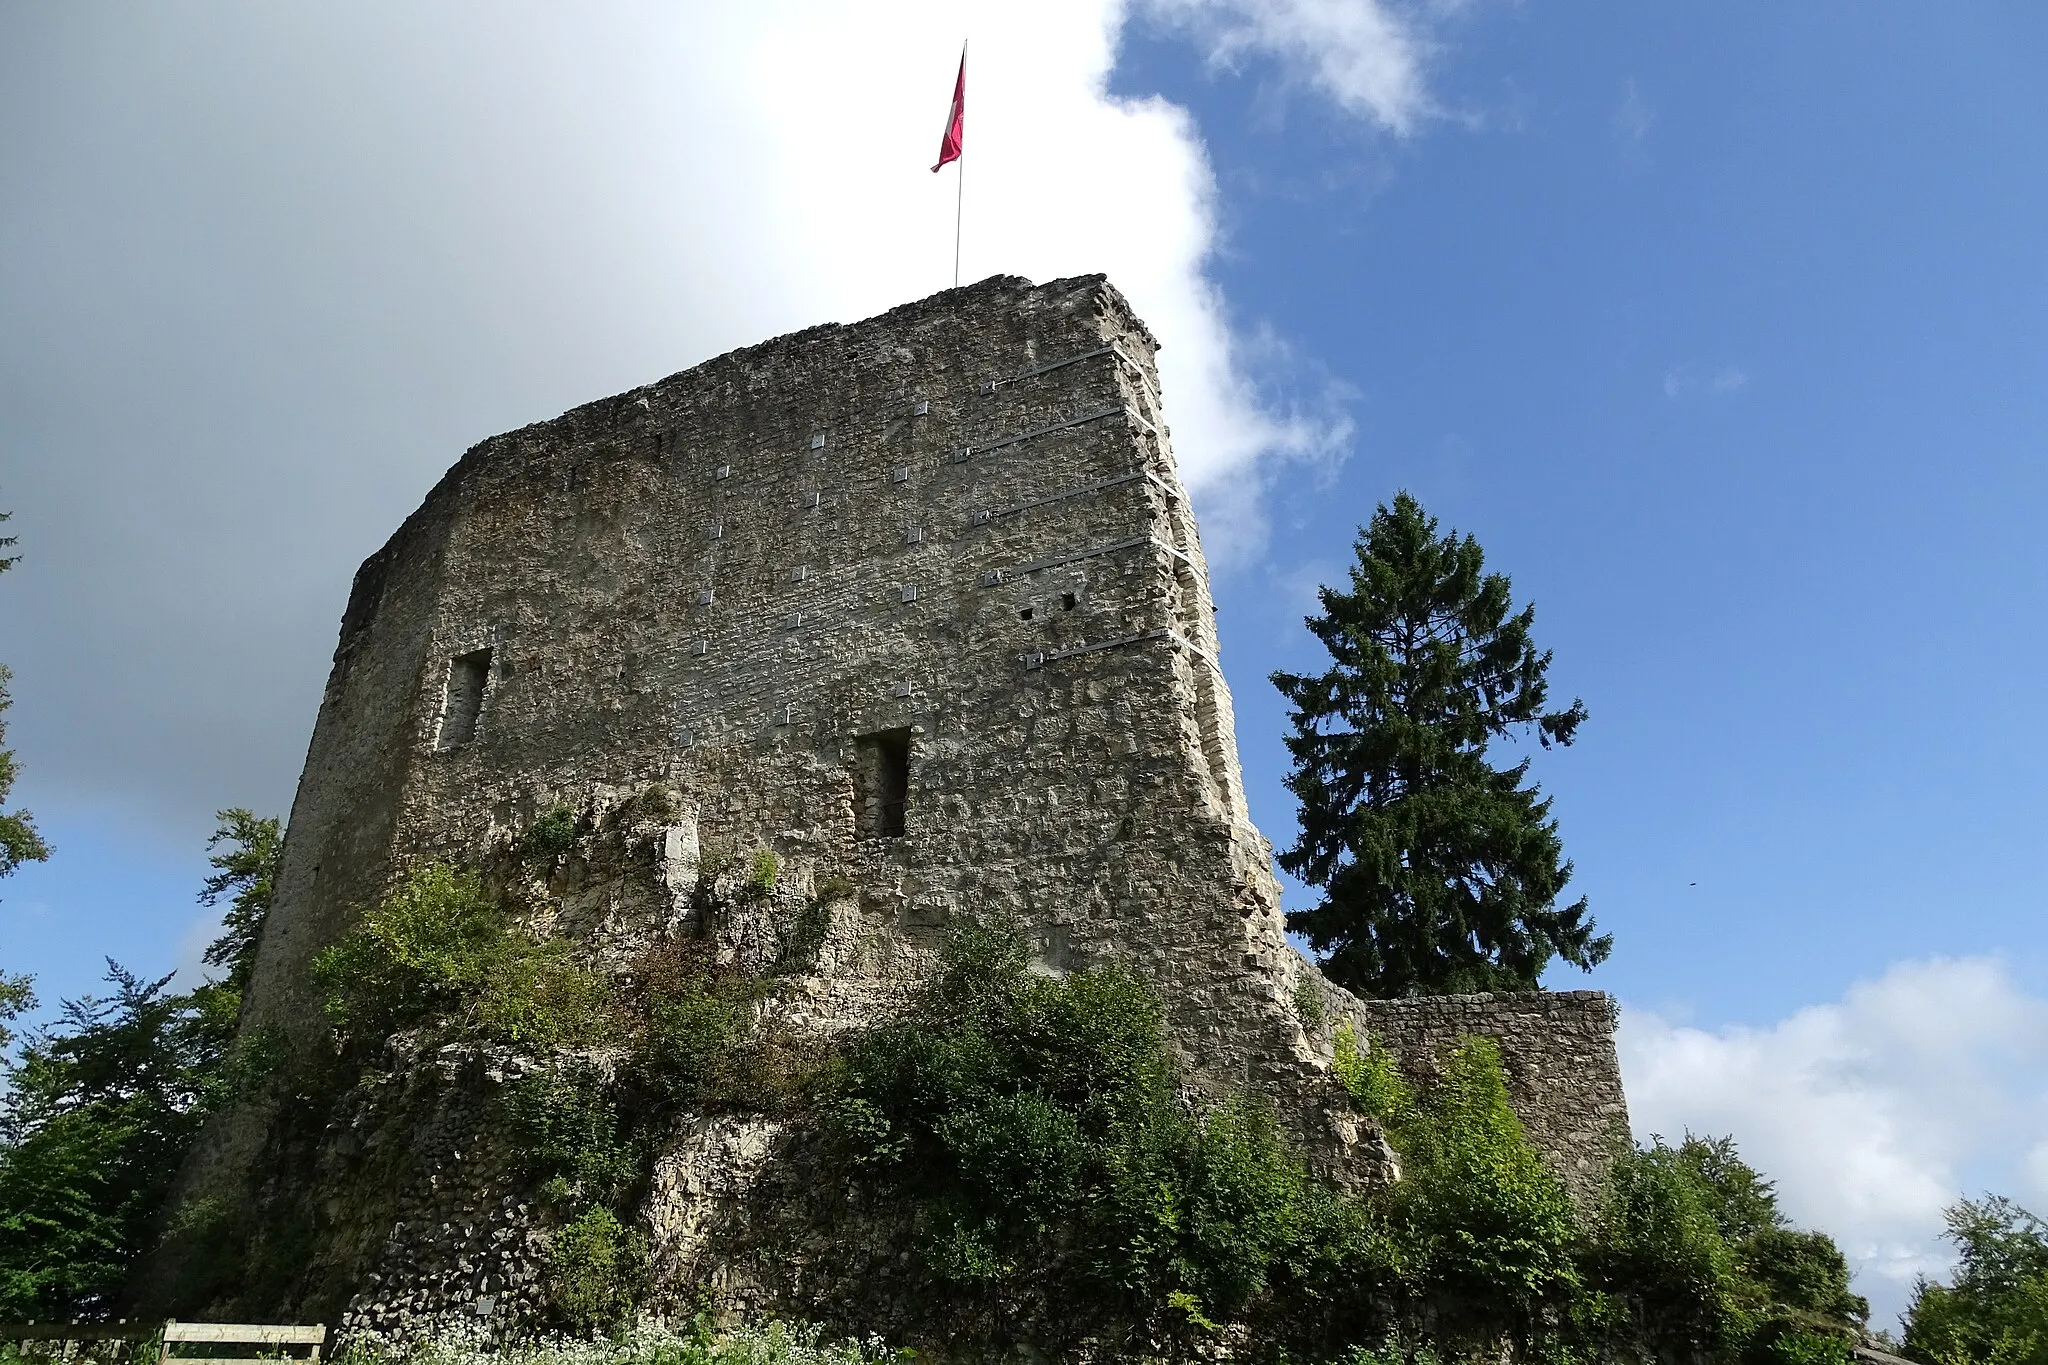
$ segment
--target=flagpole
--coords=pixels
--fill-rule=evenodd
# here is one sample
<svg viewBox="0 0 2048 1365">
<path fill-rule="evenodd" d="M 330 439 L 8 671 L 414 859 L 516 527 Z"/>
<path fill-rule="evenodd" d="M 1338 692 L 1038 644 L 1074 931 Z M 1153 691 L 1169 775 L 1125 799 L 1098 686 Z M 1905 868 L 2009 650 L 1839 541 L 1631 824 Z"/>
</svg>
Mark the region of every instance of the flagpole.
<svg viewBox="0 0 2048 1365">
<path fill-rule="evenodd" d="M 956 252 L 953 285 L 958 289 L 960 281 L 962 226 L 964 219 L 964 140 L 958 162 L 958 170 L 956 182 Z M 964 66 L 967 54 L 968 41 L 963 39 L 961 69 L 964 75 Z"/>
</svg>

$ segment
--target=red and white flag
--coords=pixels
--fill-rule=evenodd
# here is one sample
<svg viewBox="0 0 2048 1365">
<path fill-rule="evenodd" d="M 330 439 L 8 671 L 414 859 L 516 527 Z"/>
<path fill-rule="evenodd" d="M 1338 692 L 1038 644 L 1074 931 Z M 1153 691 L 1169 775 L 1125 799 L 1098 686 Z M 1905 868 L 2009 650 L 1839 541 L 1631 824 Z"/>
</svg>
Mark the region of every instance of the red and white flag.
<svg viewBox="0 0 2048 1365">
<path fill-rule="evenodd" d="M 965 52 L 964 46 L 945 130 L 940 149 L 938 162 L 932 168 L 934 174 L 945 165 L 962 158 L 964 127 Z"/>
</svg>

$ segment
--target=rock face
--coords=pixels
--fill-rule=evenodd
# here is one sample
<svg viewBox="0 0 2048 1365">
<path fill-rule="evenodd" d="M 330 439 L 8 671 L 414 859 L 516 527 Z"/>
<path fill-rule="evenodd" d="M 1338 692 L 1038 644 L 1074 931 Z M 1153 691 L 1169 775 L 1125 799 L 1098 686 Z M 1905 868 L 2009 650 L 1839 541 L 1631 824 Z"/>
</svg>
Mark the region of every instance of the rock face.
<svg viewBox="0 0 2048 1365">
<path fill-rule="evenodd" d="M 1043 284 L 999 276 L 850 326 L 823 326 L 765 343 L 476 446 L 357 575 L 298 794 L 246 1019 L 312 1046 L 325 1029 L 305 968 L 412 864 L 478 861 L 559 804 L 627 831 L 612 859 L 580 848 L 553 877 L 554 928 L 606 959 L 687 918 L 705 858 L 765 849 L 780 859 L 779 896 L 717 931 L 727 960 L 766 964 L 787 946 L 790 905 L 827 903 L 813 962 L 776 1006 L 794 1028 L 829 1034 L 881 1017 L 926 970 L 949 922 L 964 913 L 1014 917 L 1047 971 L 1120 960 L 1156 984 L 1193 1085 L 1213 1093 L 1248 1087 L 1273 1097 L 1324 1171 L 1338 1179 L 1371 1179 L 1376 1142 L 1349 1119 L 1329 1071 L 1331 1020 L 1353 1018 L 1419 1068 L 1461 1031 L 1499 1036 L 1517 1103 L 1559 1170 L 1584 1195 L 1598 1186 L 1602 1149 L 1624 1117 L 1604 995 L 1361 1003 L 1326 983 L 1287 945 L 1269 847 L 1247 816 L 1202 547 L 1170 449 L 1149 331 L 1100 276 Z M 446 1084 L 430 1104 L 358 1104 L 348 1135 L 330 1129 L 310 1180 L 336 1234 L 317 1255 L 324 1295 L 360 1326 L 390 1328 L 445 1312 L 514 1317 L 533 1272 L 516 1181 L 460 1128 L 481 1125 L 504 1068 L 483 1057 L 398 1062 L 438 1069 Z M 707 1118 L 660 1159 L 647 1216 L 657 1272 L 677 1282 L 734 1286 L 711 1247 L 773 1160 L 773 1125 Z M 187 1187 L 237 1200 L 289 1103 L 216 1124 L 187 1170 Z M 367 1163 L 333 1156 L 337 1144 L 420 1148 L 444 1155 Z M 627 819 L 634 794 L 660 783 L 673 798 L 656 819 Z"/>
</svg>

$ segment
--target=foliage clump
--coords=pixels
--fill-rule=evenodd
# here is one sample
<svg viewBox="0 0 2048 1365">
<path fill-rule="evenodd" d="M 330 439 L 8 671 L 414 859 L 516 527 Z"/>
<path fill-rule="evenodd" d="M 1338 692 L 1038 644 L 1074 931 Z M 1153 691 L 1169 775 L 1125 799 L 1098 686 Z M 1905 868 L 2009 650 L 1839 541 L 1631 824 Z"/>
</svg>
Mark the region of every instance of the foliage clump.
<svg viewBox="0 0 2048 1365">
<path fill-rule="evenodd" d="M 2048 1365 L 2048 1223 L 2008 1198 L 1994 1195 L 1980 1200 L 1963 1200 L 1946 1211 L 1947 1236 L 1960 1254 L 1951 1284 L 1920 1281 L 1905 1322 L 1905 1354 L 1933 1365 Z"/>
<path fill-rule="evenodd" d="M 630 1320 L 644 1289 L 647 1271 L 647 1250 L 644 1237 L 627 1227 L 608 1209 L 600 1206 L 588 1209 L 552 1234 L 546 1256 L 546 1286 L 551 1307 L 568 1327 L 581 1333 L 616 1332 Z"/>
<path fill-rule="evenodd" d="M 577 823 L 575 811 L 565 804 L 558 803 L 537 817 L 525 832 L 521 840 L 521 849 L 527 856 L 544 861 L 552 861 L 573 848 L 577 837 Z"/>
<path fill-rule="evenodd" d="M 335 1027 L 359 1046 L 374 1046 L 395 1031 L 432 1020 L 451 1021 L 483 1038 L 544 1048 L 592 1039 L 605 1023 L 608 985 L 575 959 L 568 943 L 533 936 L 518 925 L 477 871 L 435 863 L 414 870 L 354 928 L 314 958 L 311 972 Z"/>
<path fill-rule="evenodd" d="M 202 903 L 230 902 L 225 930 L 205 956 L 223 975 L 184 992 L 171 991 L 171 975 L 149 981 L 109 961 L 110 995 L 63 1001 L 56 1019 L 30 1032 L 17 1056 L 6 1062 L 6 1087 L 0 1094 L 0 1321 L 106 1316 L 134 1266 L 156 1239 L 160 1211 L 185 1151 L 207 1117 L 263 1076 L 277 1059 L 275 1035 L 255 1029 L 236 1039 L 242 994 L 272 892 L 279 849 L 274 822 L 229 809 L 209 845 L 215 870 L 201 894 Z M 0 1021 L 32 999 L 26 978 L 0 978 Z"/>
<path fill-rule="evenodd" d="M 1779 1209 L 1774 1187 L 1739 1157 L 1731 1138 L 1688 1137 L 1675 1146 L 1660 1139 L 1624 1155 L 1613 1174 L 1605 1217 L 1588 1259 L 1593 1278 L 1627 1313 L 1628 1336 L 1635 1345 L 1669 1360 L 1689 1355 L 1794 1365 L 1845 1362 L 1868 1317 L 1868 1304 L 1850 1291 L 1847 1261 L 1830 1237 L 1791 1228 Z"/>
<path fill-rule="evenodd" d="M 1130 972 L 1112 965 L 1055 977 L 1032 973 L 1021 938 L 998 929 L 970 927 L 953 934 L 942 974 L 909 1019 L 869 1032 L 852 1046 L 826 1088 L 824 1118 L 840 1159 L 889 1203 L 915 1210 L 912 1255 L 934 1313 L 959 1334 L 994 1341 L 1064 1317 L 1063 1330 L 1182 1337 L 1241 1314 L 1264 1291 L 1325 1195 L 1288 1151 L 1271 1113 L 1247 1099 L 1198 1113 L 1181 1104 L 1156 996 Z"/>
<path fill-rule="evenodd" d="M 940 975 L 906 1018 L 857 1038 L 820 1087 L 820 1115 L 834 1153 L 873 1206 L 897 1215 L 914 1281 L 902 1291 L 929 1316 L 923 1330 L 969 1349 L 1029 1338 L 1052 1350 L 1090 1339 L 1107 1349 L 1184 1355 L 1227 1340 L 1247 1358 L 1364 1361 L 1509 1355 L 1559 1364 L 1602 1358 L 1793 1365 L 1842 1361 L 1865 1312 L 1832 1241 L 1786 1227 L 1771 1188 L 1721 1139 L 1654 1145 L 1621 1161 L 1606 1209 L 1583 1218 L 1517 1121 L 1495 1043 L 1462 1038 L 1419 1085 L 1346 1024 L 1335 1030 L 1335 1070 L 1361 1113 L 1377 1121 L 1398 1155 L 1402 1176 L 1388 1188 L 1344 1195 L 1314 1179 L 1269 1109 L 1246 1095 L 1190 1100 L 1168 1046 L 1159 1002 L 1143 982 L 1114 965 L 1054 977 L 1033 971 L 1024 942 L 998 927 L 956 931 Z"/>
<path fill-rule="evenodd" d="M 771 1321 L 717 1325 L 707 1316 L 681 1326 L 639 1321 L 601 1336 L 528 1338 L 486 1345 L 480 1330 L 471 1334 L 452 1329 L 402 1347 L 355 1343 L 340 1359 L 343 1365 L 878 1365 L 907 1358 L 875 1340 L 833 1340 L 817 1325 Z"/>
</svg>

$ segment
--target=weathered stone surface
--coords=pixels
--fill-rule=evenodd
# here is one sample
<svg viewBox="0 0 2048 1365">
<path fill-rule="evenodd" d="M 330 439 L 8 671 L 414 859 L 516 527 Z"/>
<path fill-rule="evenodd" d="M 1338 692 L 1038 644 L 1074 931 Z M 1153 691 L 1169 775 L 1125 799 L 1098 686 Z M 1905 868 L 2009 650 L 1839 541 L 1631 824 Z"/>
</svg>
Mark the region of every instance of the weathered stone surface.
<svg viewBox="0 0 2048 1365">
<path fill-rule="evenodd" d="M 1362 1003 L 1323 982 L 1286 942 L 1270 851 L 1246 811 L 1202 548 L 1169 445 L 1148 330 L 1099 276 L 1044 284 L 998 276 L 850 326 L 824 326 L 761 344 L 472 448 L 356 577 L 302 780 L 245 1018 L 316 1048 L 325 1028 L 305 967 L 412 863 L 481 860 L 561 802 L 611 842 L 585 840 L 549 874 L 550 924 L 611 965 L 695 913 L 689 899 L 706 855 L 772 849 L 782 866 L 777 894 L 716 929 L 723 959 L 760 967 L 785 951 L 792 907 L 839 884 L 816 960 L 772 1004 L 779 1027 L 826 1036 L 883 1016 L 927 970 L 948 923 L 963 914 L 1006 914 L 1026 926 L 1046 971 L 1120 960 L 1156 983 L 1192 1083 L 1211 1094 L 1249 1087 L 1273 1098 L 1325 1175 L 1352 1183 L 1386 1176 L 1385 1144 L 1348 1112 L 1329 1070 L 1331 1021 L 1348 1016 L 1420 1069 L 1462 1030 L 1498 1036 L 1530 1130 L 1582 1196 L 1597 1188 L 1600 1143 L 1622 1116 L 1606 998 L 1588 994 Z M 409 1149 L 403 1161 L 367 1162 L 334 1130 L 308 1179 L 333 1231 L 307 1278 L 361 1330 L 399 1330 L 450 1311 L 509 1323 L 533 1300 L 535 1230 L 487 1126 L 504 1065 L 462 1050 L 397 1066 L 391 1086 L 433 1096 L 359 1100 L 353 1127 Z M 646 1217 L 659 1277 L 745 1297 L 759 1291 L 715 1250 L 780 1151 L 774 1123 L 710 1117 L 679 1134 L 659 1164 Z M 234 1195 L 283 1120 L 275 1105 L 215 1124 L 187 1172 L 187 1188 Z M 634 814 L 633 796 L 659 782 L 675 799 L 657 819 Z M 1296 1000 L 1320 995 L 1330 1011 L 1305 1024 Z"/>
</svg>

